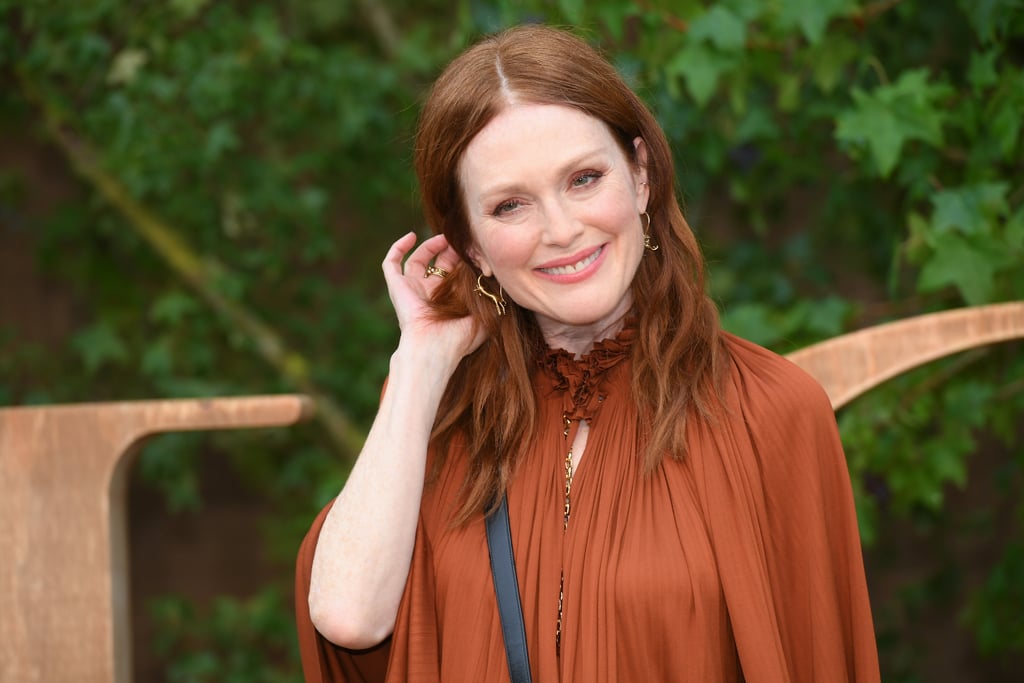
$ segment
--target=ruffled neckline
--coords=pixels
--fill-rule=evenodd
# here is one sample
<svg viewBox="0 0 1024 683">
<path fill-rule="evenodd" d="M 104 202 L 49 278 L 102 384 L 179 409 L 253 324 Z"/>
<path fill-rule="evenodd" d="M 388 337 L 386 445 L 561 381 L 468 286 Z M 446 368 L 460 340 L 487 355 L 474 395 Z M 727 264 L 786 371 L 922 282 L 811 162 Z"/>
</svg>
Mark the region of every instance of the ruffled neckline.
<svg viewBox="0 0 1024 683">
<path fill-rule="evenodd" d="M 596 342 L 591 350 L 579 358 L 564 349 L 548 349 L 540 361 L 545 373 L 551 381 L 552 391 L 563 394 L 565 418 L 572 420 L 590 420 L 596 412 L 605 396 L 601 388 L 609 370 L 628 357 L 637 333 L 635 321 L 629 320 L 616 336 Z"/>
</svg>

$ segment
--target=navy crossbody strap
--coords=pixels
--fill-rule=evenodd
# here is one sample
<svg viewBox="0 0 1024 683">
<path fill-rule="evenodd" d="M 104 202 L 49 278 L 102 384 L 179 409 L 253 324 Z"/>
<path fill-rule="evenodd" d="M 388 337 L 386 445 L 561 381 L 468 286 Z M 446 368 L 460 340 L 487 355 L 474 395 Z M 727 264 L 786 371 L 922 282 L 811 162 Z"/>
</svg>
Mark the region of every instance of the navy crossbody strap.
<svg viewBox="0 0 1024 683">
<path fill-rule="evenodd" d="M 527 644 L 515 566 L 508 512 L 507 499 L 503 496 L 496 510 L 485 518 L 487 540 L 493 580 L 511 679 L 512 683 L 532 683 Z"/>
</svg>

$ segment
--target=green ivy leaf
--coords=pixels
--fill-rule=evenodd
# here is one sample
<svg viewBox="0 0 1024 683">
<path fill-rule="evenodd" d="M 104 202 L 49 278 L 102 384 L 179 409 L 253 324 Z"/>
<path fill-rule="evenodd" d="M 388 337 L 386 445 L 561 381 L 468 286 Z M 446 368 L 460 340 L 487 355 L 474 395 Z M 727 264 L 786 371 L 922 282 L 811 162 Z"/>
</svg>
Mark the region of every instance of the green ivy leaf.
<svg viewBox="0 0 1024 683">
<path fill-rule="evenodd" d="M 569 23 L 578 25 L 584 23 L 584 0 L 558 0 L 558 6 L 561 11 Z"/>
<path fill-rule="evenodd" d="M 967 16 L 971 25 L 983 43 L 990 43 L 996 40 L 998 32 L 1011 23 L 1010 16 L 1024 7 L 1024 3 L 1020 0 L 960 0 L 958 4 Z"/>
<path fill-rule="evenodd" d="M 124 361 L 128 355 L 127 348 L 108 321 L 103 320 L 76 333 L 72 339 L 72 345 L 80 355 L 88 372 L 93 373 L 101 367 L 109 363 L 118 363 Z"/>
<path fill-rule="evenodd" d="M 722 326 L 730 332 L 764 346 L 771 346 L 791 335 L 803 326 L 807 318 L 810 307 L 805 302 L 779 312 L 762 304 L 744 302 L 726 308 L 722 315 Z"/>
<path fill-rule="evenodd" d="M 1007 253 L 1004 244 L 997 240 L 976 234 L 970 239 L 957 233 L 943 232 L 935 235 L 933 239 L 934 253 L 924 265 L 919 276 L 918 287 L 921 292 L 933 291 L 949 285 L 956 285 L 970 306 L 988 303 L 994 290 L 996 271 L 1013 263 L 1013 256 Z"/>
<path fill-rule="evenodd" d="M 152 321 L 159 323 L 164 323 L 172 326 L 178 324 L 186 317 L 193 314 L 200 309 L 199 303 L 191 296 L 179 290 L 173 290 L 156 298 L 150 307 L 149 316 Z"/>
<path fill-rule="evenodd" d="M 746 25 L 738 16 L 724 6 L 716 5 L 690 23 L 689 37 L 695 41 L 705 41 L 726 52 L 743 50 L 746 43 Z"/>
<path fill-rule="evenodd" d="M 737 124 L 733 139 L 736 144 L 756 140 L 773 139 L 779 137 L 780 133 L 777 121 L 765 107 L 759 106 L 750 109 L 745 117 Z"/>
<path fill-rule="evenodd" d="M 973 428 L 979 428 L 983 426 L 990 411 L 989 403 L 995 391 L 993 386 L 979 381 L 965 381 L 951 386 L 943 396 L 944 404 L 943 408 L 947 415 L 955 415 L 958 421 Z"/>
<path fill-rule="evenodd" d="M 992 229 L 998 220 L 1008 212 L 1007 196 L 1010 186 L 1004 182 L 997 183 L 983 183 L 937 192 L 932 198 L 934 209 L 932 221 L 932 229 L 939 233 L 957 230 L 967 234 L 976 233 L 992 234 Z"/>
<path fill-rule="evenodd" d="M 807 313 L 805 326 L 808 330 L 823 337 L 835 336 L 842 333 L 846 319 L 850 316 L 853 307 L 849 300 L 834 296 L 810 303 Z"/>
<path fill-rule="evenodd" d="M 731 57 L 719 53 L 702 43 L 689 42 L 685 48 L 677 53 L 666 66 L 667 75 L 671 78 L 682 77 L 692 97 L 700 107 L 705 106 L 717 89 L 720 77 L 735 64 Z"/>
<path fill-rule="evenodd" d="M 1013 158 L 1019 144 L 1024 118 L 1021 113 L 1024 109 L 1024 70 L 1008 70 L 1000 83 L 996 94 L 986 111 L 991 136 L 997 141 L 1000 152 L 1005 160 L 1020 164 L 1020 159 Z"/>
<path fill-rule="evenodd" d="M 968 80 L 976 90 L 983 90 L 996 84 L 999 79 L 996 67 L 996 62 L 999 56 L 999 51 L 994 48 L 985 52 L 975 52 L 971 54 L 967 74 Z"/>
<path fill-rule="evenodd" d="M 732 10 L 739 18 L 745 22 L 750 22 L 760 18 L 770 9 L 770 5 L 762 0 L 725 0 L 721 4 Z"/>
<path fill-rule="evenodd" d="M 946 83 L 930 83 L 927 69 L 917 69 L 902 73 L 896 83 L 884 85 L 869 93 L 857 88 L 853 89 L 854 108 L 841 112 L 837 119 L 835 138 L 856 148 L 866 147 L 875 161 L 879 174 L 884 178 L 889 176 L 898 163 L 905 141 L 918 140 L 939 147 L 943 141 L 942 127 L 948 115 L 941 102 L 953 91 Z"/>
<path fill-rule="evenodd" d="M 927 495 L 933 502 L 933 508 L 938 509 L 943 502 L 945 485 L 951 482 L 959 486 L 964 486 L 967 477 L 966 456 L 973 448 L 974 444 L 968 431 L 957 428 L 952 430 L 947 430 L 939 446 L 933 446 L 928 450 L 930 458 L 928 477 L 929 481 L 928 486 L 932 491 Z"/>
<path fill-rule="evenodd" d="M 783 28 L 799 27 L 807 41 L 813 45 L 820 42 L 830 19 L 845 14 L 854 6 L 852 0 L 787 0 L 780 3 L 779 25 Z"/>
<path fill-rule="evenodd" d="M 600 19 L 602 24 L 612 35 L 617 42 L 623 40 L 628 23 L 629 18 L 635 16 L 638 10 L 636 6 L 632 3 L 626 3 L 617 2 L 613 3 L 601 4 L 596 8 L 597 15 Z"/>
</svg>

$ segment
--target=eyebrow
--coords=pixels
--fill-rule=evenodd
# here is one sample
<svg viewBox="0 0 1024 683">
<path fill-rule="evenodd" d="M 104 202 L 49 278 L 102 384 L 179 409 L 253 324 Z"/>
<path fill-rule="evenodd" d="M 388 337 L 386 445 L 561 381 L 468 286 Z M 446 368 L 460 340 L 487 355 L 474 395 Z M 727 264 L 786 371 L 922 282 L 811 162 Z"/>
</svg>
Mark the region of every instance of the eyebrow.
<svg viewBox="0 0 1024 683">
<path fill-rule="evenodd" d="M 594 157 L 606 155 L 606 149 L 602 146 L 589 149 L 569 159 L 556 169 L 554 176 L 559 177 L 566 175 L 579 166 L 583 166 Z M 483 188 L 480 193 L 480 199 L 488 199 L 495 195 L 503 195 L 514 194 L 522 190 L 523 184 L 516 182 L 497 184 L 489 188 Z"/>
</svg>

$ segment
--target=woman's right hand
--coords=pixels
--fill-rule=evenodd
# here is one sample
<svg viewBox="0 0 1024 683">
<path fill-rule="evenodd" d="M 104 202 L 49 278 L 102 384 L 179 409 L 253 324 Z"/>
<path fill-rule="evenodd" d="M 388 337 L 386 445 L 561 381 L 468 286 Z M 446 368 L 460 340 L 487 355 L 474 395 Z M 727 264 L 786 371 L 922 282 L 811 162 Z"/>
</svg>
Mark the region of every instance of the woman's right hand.
<svg viewBox="0 0 1024 683">
<path fill-rule="evenodd" d="M 420 350 L 443 355 L 450 354 L 453 365 L 480 346 L 485 336 L 483 329 L 469 316 L 452 320 L 437 319 L 430 305 L 430 301 L 442 278 L 438 275 L 427 275 L 427 267 L 433 262 L 434 267 L 450 272 L 463 265 L 462 260 L 443 235 L 432 236 L 416 246 L 417 234 L 410 232 L 392 244 L 383 263 L 383 270 L 390 298 L 398 319 L 403 341 L 413 342 Z"/>
</svg>

